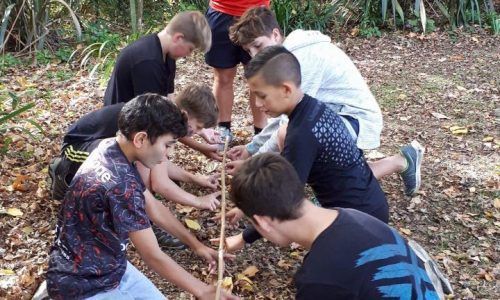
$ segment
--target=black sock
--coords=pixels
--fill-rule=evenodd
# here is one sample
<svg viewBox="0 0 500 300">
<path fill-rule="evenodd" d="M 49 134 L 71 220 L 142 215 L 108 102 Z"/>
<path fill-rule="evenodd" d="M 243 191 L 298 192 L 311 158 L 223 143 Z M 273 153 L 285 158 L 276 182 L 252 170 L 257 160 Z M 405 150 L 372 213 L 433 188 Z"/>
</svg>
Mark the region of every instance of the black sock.
<svg viewBox="0 0 500 300">
<path fill-rule="evenodd" d="M 262 128 L 261 128 L 254 126 L 254 131 L 255 135 L 257 135 L 264 129 Z"/>
<path fill-rule="evenodd" d="M 230 130 L 231 128 L 231 123 L 230 121 L 228 122 L 219 122 L 218 125 L 220 127 L 224 127 Z"/>
</svg>

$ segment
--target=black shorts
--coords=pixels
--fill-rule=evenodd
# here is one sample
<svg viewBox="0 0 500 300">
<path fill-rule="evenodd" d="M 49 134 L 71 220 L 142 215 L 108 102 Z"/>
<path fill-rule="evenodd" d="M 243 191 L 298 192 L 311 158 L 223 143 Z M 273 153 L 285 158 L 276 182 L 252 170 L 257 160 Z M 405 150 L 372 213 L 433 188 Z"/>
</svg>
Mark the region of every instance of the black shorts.
<svg viewBox="0 0 500 300">
<path fill-rule="evenodd" d="M 232 68 L 238 65 L 239 63 L 246 64 L 250 61 L 251 57 L 243 48 L 232 43 L 229 37 L 229 27 L 235 22 L 235 17 L 230 15 L 219 12 L 209 7 L 205 15 L 212 32 L 212 45 L 210 50 L 205 55 L 205 60 L 207 64 L 215 68 L 225 69 L 226 68 Z"/>
<path fill-rule="evenodd" d="M 60 156 L 52 160 L 49 165 L 50 186 L 52 197 L 57 200 L 62 200 L 66 193 L 73 178 L 81 165 L 90 154 L 99 144 L 102 140 L 100 139 L 76 145 L 70 145 L 64 148 Z"/>
</svg>

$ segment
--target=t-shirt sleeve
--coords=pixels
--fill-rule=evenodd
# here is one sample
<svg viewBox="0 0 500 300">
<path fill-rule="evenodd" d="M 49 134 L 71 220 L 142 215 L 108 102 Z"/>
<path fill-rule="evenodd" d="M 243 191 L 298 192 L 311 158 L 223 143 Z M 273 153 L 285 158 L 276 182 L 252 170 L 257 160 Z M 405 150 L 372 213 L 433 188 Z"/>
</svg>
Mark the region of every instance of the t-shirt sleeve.
<svg viewBox="0 0 500 300">
<path fill-rule="evenodd" d="M 285 146 L 283 151 L 283 155 L 294 167 L 302 183 L 306 183 L 310 173 L 310 171 L 317 155 L 319 144 L 317 140 L 309 129 L 305 128 L 293 129 L 288 131 L 285 140 Z"/>
<path fill-rule="evenodd" d="M 140 95 L 144 93 L 157 93 L 166 96 L 174 90 L 170 91 L 168 87 L 169 85 L 169 79 L 165 73 L 163 66 L 157 62 L 153 61 L 144 61 L 135 65 L 132 70 L 132 80 L 134 95 Z M 172 76 L 172 82 L 174 77 Z M 173 82 L 172 85 L 173 88 Z"/>
<path fill-rule="evenodd" d="M 296 299 L 300 300 L 333 299 L 350 299 L 357 299 L 359 298 L 350 291 L 338 286 L 329 284 L 319 283 L 302 283 L 297 285 Z"/>
<path fill-rule="evenodd" d="M 119 183 L 109 190 L 106 195 L 110 208 L 114 228 L 116 232 L 123 233 L 133 232 L 151 227 L 150 226 L 150 221 L 146 213 L 145 206 L 145 200 L 141 184 L 135 181 L 125 181 Z"/>
</svg>

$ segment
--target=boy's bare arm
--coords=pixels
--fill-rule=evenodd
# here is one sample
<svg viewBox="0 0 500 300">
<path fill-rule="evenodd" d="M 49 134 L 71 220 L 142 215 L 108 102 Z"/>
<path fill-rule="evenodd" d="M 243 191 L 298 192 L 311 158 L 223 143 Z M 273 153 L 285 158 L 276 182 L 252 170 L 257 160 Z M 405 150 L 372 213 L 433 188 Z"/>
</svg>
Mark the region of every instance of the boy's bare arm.
<svg viewBox="0 0 500 300">
<path fill-rule="evenodd" d="M 216 290 L 214 286 L 209 286 L 193 276 L 180 266 L 161 250 L 151 228 L 145 229 L 129 233 L 129 237 L 139 253 L 148 266 L 168 281 L 174 284 L 180 288 L 189 292 L 199 299 L 214 299 Z M 238 297 L 225 294 L 222 298 L 226 299 L 238 299 Z"/>
<path fill-rule="evenodd" d="M 218 144 L 210 144 L 200 143 L 189 137 L 185 137 L 178 140 L 189 147 L 202 153 L 209 158 L 220 161 L 222 160 L 222 156 L 219 153 L 219 151 Z"/>
<path fill-rule="evenodd" d="M 205 259 L 210 264 L 211 268 L 215 267 L 217 256 L 217 252 L 213 249 L 203 244 L 187 229 L 179 221 L 171 212 L 170 210 L 159 201 L 148 191 L 144 193 L 146 205 L 146 212 L 151 220 L 159 227 L 176 237 L 182 242 L 192 249 L 197 255 Z"/>
<path fill-rule="evenodd" d="M 150 176 L 151 180 L 151 189 L 155 192 L 160 194 L 167 199 L 174 202 L 184 205 L 196 207 L 202 209 L 208 209 L 213 210 L 217 208 L 219 204 L 219 200 L 217 198 L 220 193 L 218 192 L 212 193 L 204 196 L 198 197 L 185 191 L 181 188 L 171 179 L 172 171 L 178 175 L 177 178 L 182 178 L 183 176 L 179 176 L 179 168 L 172 163 L 167 161 L 152 168 Z M 171 166 L 175 166 L 174 170 Z M 182 171 L 189 174 L 189 173 L 183 170 Z"/>
</svg>

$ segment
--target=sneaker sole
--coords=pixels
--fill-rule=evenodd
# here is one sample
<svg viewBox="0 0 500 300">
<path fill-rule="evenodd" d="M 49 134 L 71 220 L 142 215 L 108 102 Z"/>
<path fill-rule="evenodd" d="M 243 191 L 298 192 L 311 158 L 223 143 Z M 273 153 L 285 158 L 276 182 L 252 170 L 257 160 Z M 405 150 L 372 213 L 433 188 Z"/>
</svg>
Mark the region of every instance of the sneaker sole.
<svg viewBox="0 0 500 300">
<path fill-rule="evenodd" d="M 417 141 L 415 140 L 411 142 L 411 146 L 415 149 L 417 153 L 416 162 L 416 169 L 415 173 L 416 181 L 416 187 L 412 194 L 414 194 L 418 192 L 420 188 L 421 184 L 421 166 L 423 158 L 425 152 L 425 148 Z"/>
<path fill-rule="evenodd" d="M 56 179 L 55 170 L 55 169 L 58 165 L 60 161 L 60 158 L 57 157 L 57 158 L 52 159 L 49 164 L 49 170 L 48 174 L 50 178 L 50 194 L 52 199 L 55 199 L 54 194 L 54 187 Z"/>
</svg>

